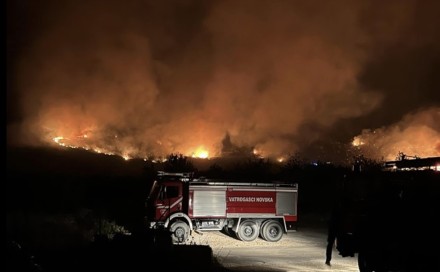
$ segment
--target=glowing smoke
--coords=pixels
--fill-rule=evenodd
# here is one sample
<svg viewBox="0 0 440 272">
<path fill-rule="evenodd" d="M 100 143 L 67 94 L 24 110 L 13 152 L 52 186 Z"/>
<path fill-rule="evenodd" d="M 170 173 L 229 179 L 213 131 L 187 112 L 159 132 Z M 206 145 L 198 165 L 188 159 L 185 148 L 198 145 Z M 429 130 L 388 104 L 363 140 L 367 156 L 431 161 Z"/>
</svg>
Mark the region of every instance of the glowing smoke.
<svg viewBox="0 0 440 272">
<path fill-rule="evenodd" d="M 440 156 L 440 108 L 431 108 L 406 115 L 401 121 L 388 127 L 384 127 L 373 130 L 364 130 L 361 135 L 354 138 L 353 145 L 362 150 L 368 157 L 380 160 L 383 159 L 388 161 L 395 160 L 400 151 L 408 156 L 421 157 L 433 157 Z"/>
<path fill-rule="evenodd" d="M 203 156 L 217 156 L 222 154 L 222 140 L 229 136 L 231 146 L 255 148 L 263 156 L 279 156 L 293 153 L 320 138 L 320 133 L 330 130 L 336 122 L 369 114 L 380 105 L 382 95 L 361 85 L 357 78 L 369 56 L 369 51 L 381 36 L 366 30 L 359 20 L 371 8 L 359 1 L 316 1 L 165 1 L 140 1 L 49 1 L 34 13 L 40 23 L 34 27 L 37 33 L 20 56 L 15 74 L 16 85 L 20 93 L 23 123 L 18 141 L 28 144 L 58 144 L 53 140 L 63 136 L 62 145 L 83 147 L 100 153 L 117 154 L 127 158 L 169 154 L 177 152 L 190 156 L 203 149 Z M 400 16 L 386 31 L 404 29 L 409 18 Z M 312 133 L 304 133 L 301 128 L 309 124 L 315 128 Z M 390 44 L 394 38 L 388 36 L 385 42 Z"/>
</svg>

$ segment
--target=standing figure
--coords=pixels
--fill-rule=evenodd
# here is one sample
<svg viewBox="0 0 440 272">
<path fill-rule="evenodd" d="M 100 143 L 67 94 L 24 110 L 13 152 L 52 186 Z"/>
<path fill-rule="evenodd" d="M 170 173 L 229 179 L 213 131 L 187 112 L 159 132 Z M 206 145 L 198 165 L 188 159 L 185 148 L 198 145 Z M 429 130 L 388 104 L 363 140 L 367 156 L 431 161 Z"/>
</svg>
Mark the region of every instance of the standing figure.
<svg viewBox="0 0 440 272">
<path fill-rule="evenodd" d="M 336 239 L 340 230 L 339 228 L 341 219 L 341 212 L 342 206 L 341 208 L 342 203 L 340 201 L 334 208 L 331 215 L 330 219 L 328 223 L 328 233 L 327 240 L 326 255 L 326 259 L 325 264 L 330 266 L 331 265 L 332 253 Z"/>
</svg>

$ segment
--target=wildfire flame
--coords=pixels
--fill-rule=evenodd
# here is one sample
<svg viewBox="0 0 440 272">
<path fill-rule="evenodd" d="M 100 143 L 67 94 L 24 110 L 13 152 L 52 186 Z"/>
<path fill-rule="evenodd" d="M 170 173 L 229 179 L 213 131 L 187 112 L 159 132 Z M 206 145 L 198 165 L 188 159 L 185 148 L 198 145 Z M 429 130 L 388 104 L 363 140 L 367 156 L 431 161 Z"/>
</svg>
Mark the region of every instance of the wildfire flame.
<svg viewBox="0 0 440 272">
<path fill-rule="evenodd" d="M 66 146 L 65 145 L 62 141 L 64 140 L 64 137 L 60 136 L 56 137 L 54 137 L 53 140 L 54 142 L 62 146 Z"/>
<path fill-rule="evenodd" d="M 119 156 L 126 160 L 138 158 L 155 162 L 163 162 L 168 154 L 181 151 L 185 156 L 202 159 L 223 155 L 219 146 L 203 139 L 212 139 L 208 137 L 197 137 L 188 139 L 184 137 L 175 139 L 159 135 L 151 141 L 147 142 L 139 141 L 134 143 L 132 135 L 122 130 L 112 129 L 89 122 L 83 125 L 80 122 L 74 126 L 66 122 L 63 126 L 49 125 L 42 126 L 42 140 L 65 148 L 82 149 L 101 154 Z M 347 143 L 351 146 L 349 151 L 370 158 L 381 160 L 394 160 L 397 151 L 402 151 L 408 154 L 416 154 L 421 157 L 439 156 L 440 152 L 439 130 L 432 116 L 436 116 L 437 111 L 431 110 L 416 116 L 407 116 L 408 122 L 400 122 L 389 128 L 367 129 Z M 285 154 L 278 152 L 269 145 L 261 145 L 255 144 L 252 153 L 254 157 L 262 159 L 269 158 L 283 164 L 288 158 Z M 419 120 L 432 120 L 433 124 L 421 125 Z M 440 171 L 440 166 L 436 166 L 436 171 Z M 245 149 L 247 156 L 250 149 Z"/>
<path fill-rule="evenodd" d="M 253 154 L 254 155 L 260 158 L 264 158 L 264 157 L 262 153 L 263 153 L 261 150 L 254 148 L 252 152 Z"/>
<path fill-rule="evenodd" d="M 95 152 L 99 154 L 112 155 L 117 155 L 121 157 L 125 160 L 129 160 L 137 157 L 142 158 L 145 162 L 149 157 L 145 155 L 139 154 L 131 148 L 126 148 L 118 150 L 120 152 L 115 152 L 111 145 L 105 147 L 102 145 L 98 145 L 94 143 L 94 139 L 87 134 L 82 134 L 78 136 L 67 137 L 63 136 L 57 136 L 52 138 L 52 141 L 58 145 L 63 147 L 74 148 L 80 148 L 86 150 Z M 209 153 L 208 149 L 203 146 L 198 146 L 194 152 L 189 152 L 193 158 L 209 159 Z M 151 158 L 153 162 L 163 162 L 167 160 L 163 158 Z M 114 139 L 118 140 L 118 136 L 114 135 Z"/>
<path fill-rule="evenodd" d="M 197 148 L 195 152 L 193 152 L 192 157 L 195 158 L 207 159 L 209 156 L 209 152 L 202 146 L 201 146 Z"/>
<path fill-rule="evenodd" d="M 284 157 L 278 157 L 277 160 L 280 164 L 281 163 L 285 162 L 286 158 Z"/>
<path fill-rule="evenodd" d="M 353 146 L 358 147 L 363 145 L 366 143 L 360 138 L 362 137 L 357 136 L 353 138 L 352 144 Z"/>
<path fill-rule="evenodd" d="M 75 149 L 79 149 L 77 148 L 83 149 L 88 151 L 92 151 L 99 154 L 112 155 L 116 155 L 115 153 L 110 151 L 105 148 L 98 147 L 84 143 L 82 145 L 78 140 L 90 138 L 87 134 L 83 134 L 75 137 L 72 137 L 78 139 L 77 141 L 71 139 L 63 136 L 57 136 L 52 138 L 52 141 L 56 143 L 56 144 L 60 146 Z M 127 160 L 132 158 L 131 157 L 127 155 L 121 154 L 120 156 Z"/>
</svg>

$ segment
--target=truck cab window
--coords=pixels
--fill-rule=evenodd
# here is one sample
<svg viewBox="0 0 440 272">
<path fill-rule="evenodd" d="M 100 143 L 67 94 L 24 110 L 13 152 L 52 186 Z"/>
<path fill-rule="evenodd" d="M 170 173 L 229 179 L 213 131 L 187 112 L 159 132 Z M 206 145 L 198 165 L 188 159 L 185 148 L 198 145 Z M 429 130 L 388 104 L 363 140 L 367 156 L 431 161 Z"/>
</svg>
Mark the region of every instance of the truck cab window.
<svg viewBox="0 0 440 272">
<path fill-rule="evenodd" d="M 166 198 L 175 198 L 179 196 L 179 187 L 175 186 L 169 186 L 167 187 L 166 188 Z"/>
</svg>

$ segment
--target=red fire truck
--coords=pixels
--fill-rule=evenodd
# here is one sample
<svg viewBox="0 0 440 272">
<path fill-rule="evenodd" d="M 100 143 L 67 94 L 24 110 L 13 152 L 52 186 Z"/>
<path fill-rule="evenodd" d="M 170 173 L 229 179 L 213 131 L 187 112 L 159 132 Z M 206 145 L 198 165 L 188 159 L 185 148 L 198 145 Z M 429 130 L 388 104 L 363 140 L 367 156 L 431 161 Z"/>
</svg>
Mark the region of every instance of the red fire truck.
<svg viewBox="0 0 440 272">
<path fill-rule="evenodd" d="M 147 223 L 150 229 L 164 229 L 170 231 L 173 244 L 186 242 L 193 231 L 201 232 L 210 231 L 223 231 L 243 241 L 252 241 L 259 237 L 267 241 L 278 242 L 286 232 L 296 230 L 298 189 L 297 183 L 285 183 L 277 182 L 267 183 L 245 182 L 200 178 L 193 178 L 192 173 L 174 173 L 158 172 L 158 177 L 154 182 L 147 200 Z"/>
</svg>

